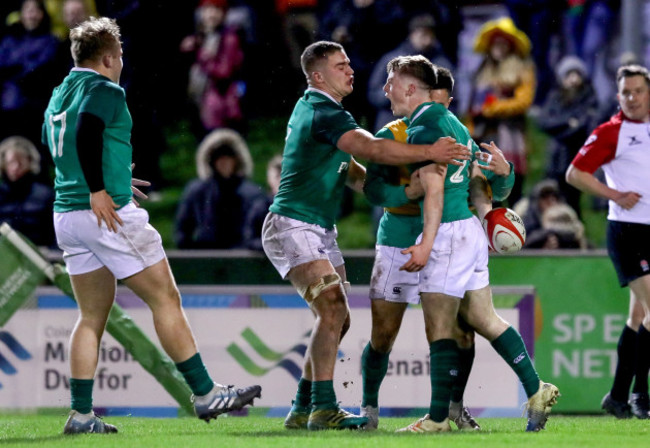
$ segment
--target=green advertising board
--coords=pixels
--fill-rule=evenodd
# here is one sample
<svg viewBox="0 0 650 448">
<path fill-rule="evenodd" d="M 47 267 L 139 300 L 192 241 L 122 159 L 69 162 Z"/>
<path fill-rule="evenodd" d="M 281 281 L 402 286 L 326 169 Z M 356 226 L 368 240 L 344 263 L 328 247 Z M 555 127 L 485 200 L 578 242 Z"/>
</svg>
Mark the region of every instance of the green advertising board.
<svg viewBox="0 0 650 448">
<path fill-rule="evenodd" d="M 616 346 L 627 317 L 629 290 L 619 287 L 611 262 L 604 253 L 590 256 L 576 255 L 493 256 L 490 261 L 491 283 L 495 285 L 507 285 L 529 284 L 534 285 L 537 292 L 535 359 L 535 364 L 543 380 L 554 383 L 560 388 L 562 396 L 557 405 L 557 411 L 590 413 L 599 411 L 601 399 L 611 386 L 617 359 Z"/>
</svg>

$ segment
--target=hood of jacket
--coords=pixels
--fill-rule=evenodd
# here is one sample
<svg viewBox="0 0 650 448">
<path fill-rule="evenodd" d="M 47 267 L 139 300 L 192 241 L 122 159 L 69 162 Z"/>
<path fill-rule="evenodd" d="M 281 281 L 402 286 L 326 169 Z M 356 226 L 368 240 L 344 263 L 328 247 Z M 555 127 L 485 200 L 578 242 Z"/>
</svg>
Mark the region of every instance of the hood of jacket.
<svg viewBox="0 0 650 448">
<path fill-rule="evenodd" d="M 237 175 L 247 178 L 251 177 L 253 169 L 253 161 L 248 147 L 245 141 L 240 134 L 233 130 L 227 129 L 217 129 L 208 134 L 199 145 L 196 155 L 196 163 L 198 176 L 202 179 L 207 179 L 213 176 L 215 171 L 213 165 L 210 163 L 215 152 L 224 145 L 231 147 L 239 161 L 239 167 L 237 171 Z"/>
</svg>

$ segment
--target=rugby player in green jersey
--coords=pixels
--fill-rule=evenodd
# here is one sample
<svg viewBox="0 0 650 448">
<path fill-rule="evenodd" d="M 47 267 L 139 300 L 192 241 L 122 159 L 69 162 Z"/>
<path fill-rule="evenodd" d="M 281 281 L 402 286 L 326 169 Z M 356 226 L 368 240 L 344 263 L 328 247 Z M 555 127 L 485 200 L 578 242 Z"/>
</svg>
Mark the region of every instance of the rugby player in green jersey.
<svg viewBox="0 0 650 448">
<path fill-rule="evenodd" d="M 518 376 L 528 397 L 528 418 L 527 431 L 538 431 L 544 428 L 551 406 L 555 404 L 560 391 L 553 385 L 540 381 L 519 333 L 499 316 L 494 311 L 489 283 L 487 241 L 480 223 L 470 210 L 468 204 L 471 162 L 461 166 L 453 165 L 440 169 L 430 164 L 419 169 L 425 195 L 421 203 L 423 215 L 423 231 L 415 245 L 402 252 L 412 256 L 403 267 L 410 271 L 419 271 L 419 288 L 425 320 L 426 337 L 430 345 L 431 402 L 428 415 L 401 430 L 416 432 L 449 432 L 449 409 L 453 388 L 459 373 L 460 359 L 459 335 L 465 334 L 459 328 L 458 315 L 473 329 L 488 340 Z M 450 72 L 435 66 L 421 55 L 394 58 L 388 65 L 388 77 L 385 87 L 387 98 L 405 107 L 395 112 L 409 117 L 410 121 L 407 131 L 409 143 L 424 143 L 437 140 L 440 136 L 454 136 L 457 140 L 466 142 L 476 159 L 481 152 L 472 140 L 467 129 L 447 108 L 448 103 L 430 101 L 429 91 L 446 85 L 450 95 L 453 82 Z M 495 145 L 482 144 L 490 152 L 496 151 Z M 441 187 L 444 192 L 443 199 L 439 198 Z M 443 183 L 440 173 L 445 172 Z"/>
<path fill-rule="evenodd" d="M 204 365 L 181 305 L 181 299 L 163 249 L 160 235 L 148 222 L 148 213 L 133 203 L 131 186 L 132 150 L 130 142 L 132 124 L 123 89 L 118 84 L 123 65 L 119 28 L 114 20 L 106 18 L 91 18 L 70 31 L 71 50 L 75 66 L 53 93 L 45 113 L 42 142 L 48 145 L 56 167 L 54 217 L 57 241 L 63 255 L 80 311 L 70 342 L 71 393 L 72 409 L 64 427 L 64 434 L 118 432 L 115 427 L 103 421 L 93 413 L 92 392 L 100 342 L 115 297 L 116 279 L 120 279 L 152 309 L 154 325 L 162 346 L 174 362 L 193 392 L 194 409 L 198 417 L 208 422 L 223 413 L 242 408 L 261 395 L 261 387 L 255 386 L 239 389 L 214 383 Z"/>
<path fill-rule="evenodd" d="M 305 364 L 293 406 L 285 422 L 286 428 L 333 429 L 364 427 L 368 419 L 350 414 L 339 408 L 333 386 L 334 368 L 340 340 L 349 325 L 349 312 L 346 294 L 347 283 L 343 258 L 336 242 L 337 233 L 335 223 L 346 183 L 357 191 L 362 191 L 366 168 L 355 161 L 355 157 L 386 164 L 402 164 L 430 160 L 452 164 L 462 164 L 470 156 L 467 148 L 450 138 L 443 138 L 432 144 L 414 146 L 375 137 L 360 128 L 341 104 L 342 99 L 353 92 L 354 73 L 343 47 L 337 43 L 321 41 L 307 47 L 301 57 L 301 65 L 309 86 L 303 97 L 299 99 L 289 120 L 283 157 L 280 186 L 263 226 L 263 245 L 265 253 L 283 278 L 290 280 L 316 316 L 312 337 L 305 355 Z"/>
<path fill-rule="evenodd" d="M 411 174 L 406 166 L 397 167 L 370 163 L 367 167 L 367 173 L 364 194 L 373 205 L 385 207 L 378 227 L 375 259 L 370 284 L 372 323 L 371 336 L 362 356 L 363 395 L 360 414 L 369 418 L 367 427 L 374 428 L 378 427 L 379 413 L 378 395 L 380 387 L 387 372 L 389 355 L 400 328 L 407 305 L 420 303 L 418 286 L 419 274 L 400 268 L 408 262 L 410 256 L 401 252 L 413 244 L 422 231 L 421 211 L 417 201 L 408 199 L 406 192 L 419 184 L 418 171 Z M 492 193 L 495 200 L 502 200 L 507 197 L 512 186 L 513 178 L 511 167 L 497 147 L 485 147 L 492 155 L 490 163 L 482 166 L 487 170 L 485 176 L 475 163 L 470 189 L 470 196 L 478 211 L 480 219 L 491 209 Z M 474 332 L 470 329 L 461 336 L 460 363 L 459 372 L 453 387 L 448 417 L 462 430 L 479 430 L 479 426 L 463 403 L 463 396 L 474 358 Z M 389 123 L 377 132 L 376 136 L 406 142 L 409 119 L 405 117 Z M 450 85 L 429 91 L 429 99 L 448 107 L 452 100 Z M 394 98 L 391 106 L 398 114 L 404 106 L 397 102 L 403 98 Z M 417 191 L 423 191 L 420 186 Z"/>
</svg>

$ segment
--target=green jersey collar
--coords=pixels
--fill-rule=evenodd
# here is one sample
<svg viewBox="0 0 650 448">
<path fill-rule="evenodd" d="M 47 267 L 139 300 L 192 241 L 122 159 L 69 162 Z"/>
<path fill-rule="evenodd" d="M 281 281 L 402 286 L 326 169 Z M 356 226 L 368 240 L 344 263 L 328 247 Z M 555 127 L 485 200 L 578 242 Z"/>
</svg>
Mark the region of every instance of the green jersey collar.
<svg viewBox="0 0 650 448">
<path fill-rule="evenodd" d="M 431 107 L 445 108 L 443 107 L 445 106 L 441 104 L 436 102 L 425 102 L 421 104 L 416 108 L 411 116 L 410 122 L 412 124 L 427 110 Z"/>
<path fill-rule="evenodd" d="M 343 104 L 339 102 L 334 99 L 331 95 L 324 91 L 313 87 L 308 87 L 306 91 L 307 92 L 313 92 L 317 94 L 319 94 L 329 99 L 334 102 L 338 105 L 342 105 Z"/>
<path fill-rule="evenodd" d="M 78 67 L 74 67 L 70 70 L 73 72 L 89 72 L 94 73 L 100 75 L 100 73 L 94 70 L 89 68 Z"/>
</svg>

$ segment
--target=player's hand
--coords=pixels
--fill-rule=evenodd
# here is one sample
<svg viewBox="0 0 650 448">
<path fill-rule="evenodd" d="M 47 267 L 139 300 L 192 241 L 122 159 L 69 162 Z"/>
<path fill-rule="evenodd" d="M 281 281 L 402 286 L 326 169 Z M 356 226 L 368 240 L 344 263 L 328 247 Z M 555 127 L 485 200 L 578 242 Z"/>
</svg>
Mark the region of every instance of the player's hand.
<svg viewBox="0 0 650 448">
<path fill-rule="evenodd" d="M 635 192 L 620 192 L 618 197 L 614 199 L 615 203 L 625 209 L 628 210 L 634 207 L 638 202 L 642 196 Z"/>
<path fill-rule="evenodd" d="M 420 174 L 420 170 L 417 170 L 412 173 L 409 185 L 405 187 L 405 193 L 408 199 L 413 200 L 421 198 L 424 194 L 424 190 L 423 186 L 421 182 Z"/>
<path fill-rule="evenodd" d="M 148 181 L 135 178 L 131 178 L 131 189 L 135 197 L 132 198 L 132 202 L 137 206 L 140 205 L 135 198 L 136 197 L 143 199 L 148 199 L 148 196 L 137 187 L 142 186 L 149 186 L 152 184 Z M 136 166 L 133 162 L 131 165 L 131 171 Z"/>
<path fill-rule="evenodd" d="M 400 267 L 399 271 L 417 272 L 423 269 L 427 262 L 431 251 L 426 249 L 422 244 L 417 244 L 401 251 L 402 255 L 411 254 L 410 258 L 404 265 Z"/>
<path fill-rule="evenodd" d="M 504 177 L 509 176 L 511 168 L 510 165 L 502 152 L 492 140 L 490 144 L 482 143 L 481 142 L 480 147 L 488 151 L 489 153 L 481 152 L 476 155 L 478 159 L 488 164 L 487 165 L 477 164 L 481 169 L 494 172 L 497 175 Z"/>
<path fill-rule="evenodd" d="M 427 153 L 428 159 L 432 160 L 438 163 L 447 164 L 451 164 L 461 166 L 463 165 L 463 160 L 469 160 L 471 157 L 471 152 L 468 147 L 457 143 L 455 139 L 450 137 L 441 137 L 432 145 L 427 148 Z"/>
<path fill-rule="evenodd" d="M 106 223 L 108 230 L 117 233 L 118 228 L 117 225 L 123 225 L 123 222 L 115 210 L 120 207 L 115 203 L 110 195 L 104 189 L 90 194 L 90 202 L 91 208 L 97 219 L 98 227 L 101 227 L 102 221 Z"/>
<path fill-rule="evenodd" d="M 148 199 L 148 196 L 137 187 L 140 186 L 150 186 L 151 184 L 150 182 L 136 178 L 132 178 L 131 185 L 131 189 L 133 193 L 134 197 L 133 196 L 132 201 L 137 207 L 141 204 L 134 198 L 137 197 L 143 199 Z"/>
</svg>

